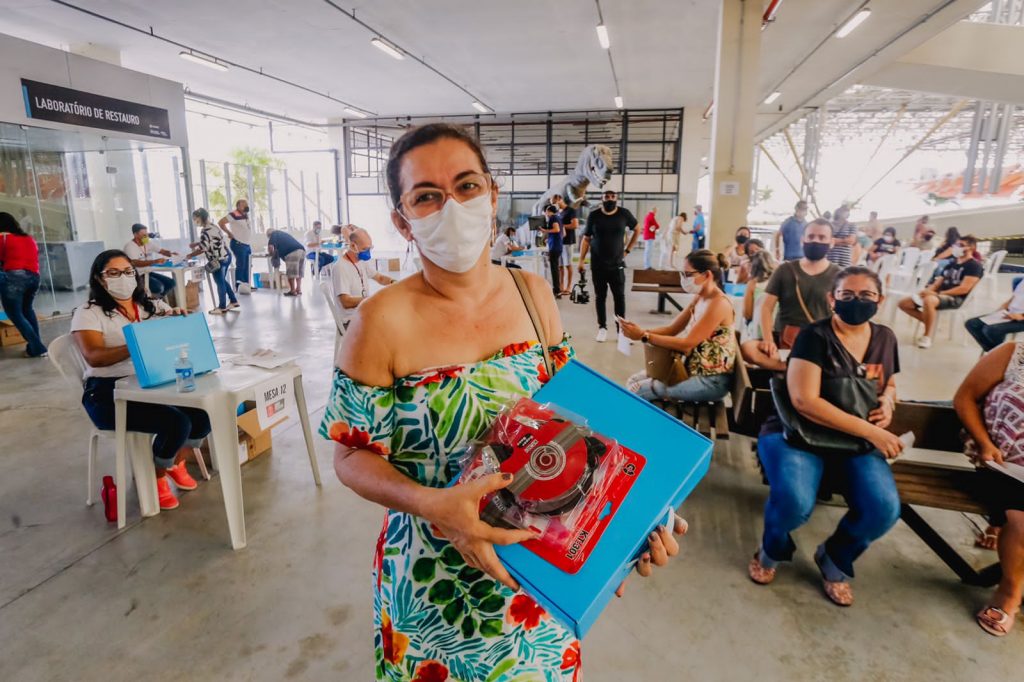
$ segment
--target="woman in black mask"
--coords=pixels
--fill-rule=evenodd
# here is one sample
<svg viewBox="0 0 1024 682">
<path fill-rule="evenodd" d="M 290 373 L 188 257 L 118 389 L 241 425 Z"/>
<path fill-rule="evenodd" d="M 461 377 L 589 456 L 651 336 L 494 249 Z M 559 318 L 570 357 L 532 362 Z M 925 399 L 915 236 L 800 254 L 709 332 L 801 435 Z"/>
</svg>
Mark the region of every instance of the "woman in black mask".
<svg viewBox="0 0 1024 682">
<path fill-rule="evenodd" d="M 734 239 L 734 244 L 730 245 L 724 254 L 727 263 L 729 268 L 729 281 L 733 282 L 737 281 L 737 274 L 740 268 L 749 263 L 749 255 L 747 251 L 747 244 L 751 237 L 751 230 L 747 227 L 741 227 L 737 229 Z"/>
<path fill-rule="evenodd" d="M 851 266 L 840 272 L 828 297 L 835 314 L 802 328 L 789 357 L 785 382 L 773 383 L 772 391 L 779 415 L 766 421 L 758 440 L 758 453 L 770 486 L 762 543 L 747 569 L 753 582 L 766 585 L 774 579 L 778 562 L 791 560 L 795 547 L 790 534 L 807 521 L 815 506 L 819 487 L 827 465 L 831 479 L 850 507 L 833 534 L 818 547 L 814 555 L 827 597 L 840 607 L 852 604 L 853 561 L 897 522 L 900 512 L 900 499 L 887 460 L 898 457 L 905 444 L 886 428 L 891 424 L 896 397 L 895 376 L 899 370 L 896 335 L 889 328 L 870 322 L 884 299 L 878 275 L 865 267 Z"/>
</svg>

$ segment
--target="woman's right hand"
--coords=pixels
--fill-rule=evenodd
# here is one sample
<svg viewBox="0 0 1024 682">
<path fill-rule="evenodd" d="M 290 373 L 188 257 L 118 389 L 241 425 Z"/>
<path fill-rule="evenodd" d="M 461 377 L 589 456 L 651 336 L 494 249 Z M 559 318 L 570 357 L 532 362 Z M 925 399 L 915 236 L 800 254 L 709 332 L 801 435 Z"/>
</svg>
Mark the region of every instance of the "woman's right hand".
<svg viewBox="0 0 1024 682">
<path fill-rule="evenodd" d="M 434 524 L 459 552 L 470 566 L 482 570 L 494 579 L 516 592 L 521 588 L 500 562 L 494 550 L 494 545 L 510 545 L 536 538 L 535 532 L 527 530 L 510 530 L 493 527 L 480 519 L 480 501 L 483 496 L 506 487 L 513 481 L 513 475 L 508 473 L 494 473 L 467 483 L 432 491 L 433 496 L 423 514 L 424 518 Z"/>
<path fill-rule="evenodd" d="M 1004 464 L 1004 459 L 1002 451 L 993 443 L 990 441 L 986 443 L 978 443 L 977 459 L 979 463 L 984 463 L 990 461 L 1000 464 Z"/>
<path fill-rule="evenodd" d="M 773 339 L 764 339 L 758 342 L 758 346 L 759 350 L 768 356 L 775 358 L 778 354 L 778 349 Z"/>
<path fill-rule="evenodd" d="M 872 425 L 872 432 L 867 438 L 883 455 L 887 459 L 894 459 L 898 457 L 904 448 L 903 442 L 894 434 L 884 429 Z"/>
</svg>

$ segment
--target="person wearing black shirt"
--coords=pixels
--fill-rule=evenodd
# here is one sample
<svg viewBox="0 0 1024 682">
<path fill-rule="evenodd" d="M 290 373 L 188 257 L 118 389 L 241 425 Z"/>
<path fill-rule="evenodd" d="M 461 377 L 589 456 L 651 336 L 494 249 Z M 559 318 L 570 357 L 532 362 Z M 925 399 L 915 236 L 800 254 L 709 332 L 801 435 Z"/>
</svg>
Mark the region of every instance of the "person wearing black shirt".
<svg viewBox="0 0 1024 682">
<path fill-rule="evenodd" d="M 964 235 L 958 241 L 952 252 L 955 261 L 947 266 L 927 287 L 915 294 L 899 301 L 898 306 L 905 313 L 924 324 L 924 332 L 917 342 L 918 347 L 924 349 L 932 346 L 932 335 L 936 324 L 938 311 L 959 308 L 984 274 L 984 267 L 973 256 L 978 240 L 970 235 Z"/>
<path fill-rule="evenodd" d="M 553 288 L 553 293 L 556 298 L 562 298 L 560 270 L 559 269 L 563 247 L 563 230 L 558 218 L 558 214 L 554 205 L 548 204 L 545 209 L 547 244 L 550 272 Z"/>
<path fill-rule="evenodd" d="M 900 251 L 901 243 L 896 237 L 896 229 L 890 226 L 885 228 L 883 232 L 883 236 L 875 241 L 869 249 L 867 256 L 868 262 L 873 263 L 877 261 L 883 256 L 896 254 Z"/>
<path fill-rule="evenodd" d="M 589 250 L 591 257 L 591 266 L 599 330 L 595 340 L 603 343 L 607 338 L 606 304 L 607 288 L 611 289 L 613 297 L 615 316 L 625 318 L 625 256 L 630 253 L 638 237 L 638 222 L 631 212 L 617 205 L 617 194 L 613 191 L 605 191 L 600 209 L 590 212 L 581 239 L 579 269 L 581 277 L 585 269 L 585 260 Z M 624 244 L 627 229 L 632 231 L 628 244 Z"/>
<path fill-rule="evenodd" d="M 564 294 L 572 289 L 572 263 L 576 241 L 576 234 L 579 224 L 576 209 L 566 203 L 562 195 L 554 195 L 553 200 L 559 210 L 558 217 L 564 233 L 562 254 L 561 258 L 562 290 Z"/>
<path fill-rule="evenodd" d="M 762 543 L 747 569 L 751 580 L 764 586 L 773 581 L 779 562 L 791 560 L 796 547 L 790 534 L 805 523 L 812 514 L 826 467 L 850 507 L 833 534 L 817 548 L 814 558 L 823 579 L 826 596 L 840 607 L 852 605 L 853 595 L 849 582 L 854 574 L 853 563 L 871 543 L 885 534 L 900 518 L 900 498 L 887 460 L 897 458 L 905 444 L 887 429 L 892 420 L 896 397 L 895 376 L 900 370 L 896 337 L 890 328 L 870 322 L 884 299 L 878 275 L 866 267 L 854 266 L 839 272 L 828 298 L 835 314 L 807 325 L 799 333 L 789 356 L 785 385 L 792 411 L 785 426 L 779 416 L 768 419 L 757 440 L 758 455 L 770 487 L 766 508 Z M 822 427 L 831 429 L 830 445 L 838 439 L 847 441 L 843 451 L 808 445 L 802 436 Z M 874 406 L 854 398 L 856 383 L 867 389 Z M 781 416 L 791 411 L 783 410 L 774 385 L 772 390 Z M 843 382 L 847 379 L 862 379 L 866 382 Z"/>
</svg>

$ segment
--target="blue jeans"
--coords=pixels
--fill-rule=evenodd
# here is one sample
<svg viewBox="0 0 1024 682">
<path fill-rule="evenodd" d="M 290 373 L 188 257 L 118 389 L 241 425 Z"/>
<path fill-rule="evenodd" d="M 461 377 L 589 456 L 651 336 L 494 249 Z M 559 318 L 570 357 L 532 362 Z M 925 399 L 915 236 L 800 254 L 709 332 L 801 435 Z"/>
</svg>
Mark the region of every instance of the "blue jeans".
<svg viewBox="0 0 1024 682">
<path fill-rule="evenodd" d="M 656 247 L 656 243 L 655 239 L 646 239 L 643 241 L 644 253 L 644 269 L 651 269 L 654 250 Z"/>
<path fill-rule="evenodd" d="M 970 318 L 965 323 L 965 328 L 986 352 L 1002 344 L 1007 335 L 1024 331 L 1024 321 L 1012 321 L 994 324 L 985 324 L 980 317 Z"/>
<path fill-rule="evenodd" d="M 47 348 L 42 342 L 37 318 L 32 305 L 39 288 L 40 278 L 38 274 L 27 270 L 9 270 L 0 275 L 0 300 L 7 315 L 27 342 L 27 355 L 38 356 L 47 352 Z"/>
<path fill-rule="evenodd" d="M 231 303 L 237 303 L 237 298 L 231 286 L 227 281 L 227 274 L 232 259 L 228 258 L 221 262 L 219 269 L 211 273 L 217 288 L 218 298 L 218 308 L 223 309 L 227 306 L 226 299 L 230 299 Z"/>
<path fill-rule="evenodd" d="M 185 446 L 198 447 L 211 430 L 209 416 L 201 409 L 145 403 L 127 402 L 126 425 L 129 431 L 156 434 L 152 446 L 154 462 L 157 467 L 164 469 L 172 467 L 178 451 Z M 113 430 L 115 426 L 115 412 L 113 394 L 116 377 L 92 377 L 86 380 L 82 404 L 96 427 L 102 430 Z"/>
<path fill-rule="evenodd" d="M 235 273 L 235 284 L 241 283 L 250 284 L 251 246 L 233 239 L 230 242 L 230 250 L 234 254 L 236 266 Z"/>
<path fill-rule="evenodd" d="M 158 298 L 163 298 L 169 292 L 175 289 L 175 284 L 172 278 L 151 271 L 148 275 L 149 289 L 152 296 Z"/>
<path fill-rule="evenodd" d="M 877 450 L 864 455 L 829 458 L 829 465 L 836 467 L 842 493 L 850 509 L 823 545 L 822 569 L 827 579 L 835 581 L 853 578 L 853 563 L 873 541 L 883 536 L 900 518 L 900 499 L 890 467 Z M 761 435 L 758 440 L 758 451 L 770 488 L 769 496 L 765 510 L 765 521 L 761 552 L 761 564 L 771 569 L 777 562 L 790 560 L 796 547 L 790 534 L 809 519 L 814 509 L 826 462 L 821 456 L 793 447 L 786 443 L 782 433 Z"/>
<path fill-rule="evenodd" d="M 662 399 L 667 399 L 686 402 L 716 402 L 722 400 L 729 393 L 732 374 L 720 374 L 711 376 L 694 376 L 672 386 L 666 386 L 663 382 L 652 379 L 641 380 L 633 389 L 636 394 L 648 401 Z"/>
<path fill-rule="evenodd" d="M 320 270 L 327 265 L 335 262 L 336 258 L 329 253 L 322 251 L 319 254 L 319 258 L 317 258 L 317 254 L 314 250 L 307 253 L 306 258 L 312 261 L 317 259 L 317 263 L 315 269 L 316 274 L 319 274 Z"/>
</svg>

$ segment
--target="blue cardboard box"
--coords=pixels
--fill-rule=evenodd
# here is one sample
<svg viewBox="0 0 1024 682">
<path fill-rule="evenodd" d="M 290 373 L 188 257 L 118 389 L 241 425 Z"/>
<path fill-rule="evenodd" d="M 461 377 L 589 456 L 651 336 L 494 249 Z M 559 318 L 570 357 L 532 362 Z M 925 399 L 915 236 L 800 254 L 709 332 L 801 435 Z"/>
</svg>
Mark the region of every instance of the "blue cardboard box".
<svg viewBox="0 0 1024 682">
<path fill-rule="evenodd" d="M 220 365 L 205 316 L 201 314 L 155 318 L 127 325 L 124 329 L 126 343 L 140 384 L 144 389 L 175 381 L 175 366 L 182 348 L 186 348 L 196 375 L 217 369 Z"/>
<path fill-rule="evenodd" d="M 646 464 L 583 565 L 576 574 L 566 573 L 520 545 L 495 546 L 498 556 L 523 588 L 555 617 L 582 638 L 594 623 L 620 584 L 632 570 L 636 558 L 645 550 L 649 533 L 685 500 L 709 469 L 713 443 L 675 418 L 577 361 L 571 361 L 532 397 L 539 403 L 549 403 L 586 420 L 591 428 L 644 456 Z"/>
</svg>

